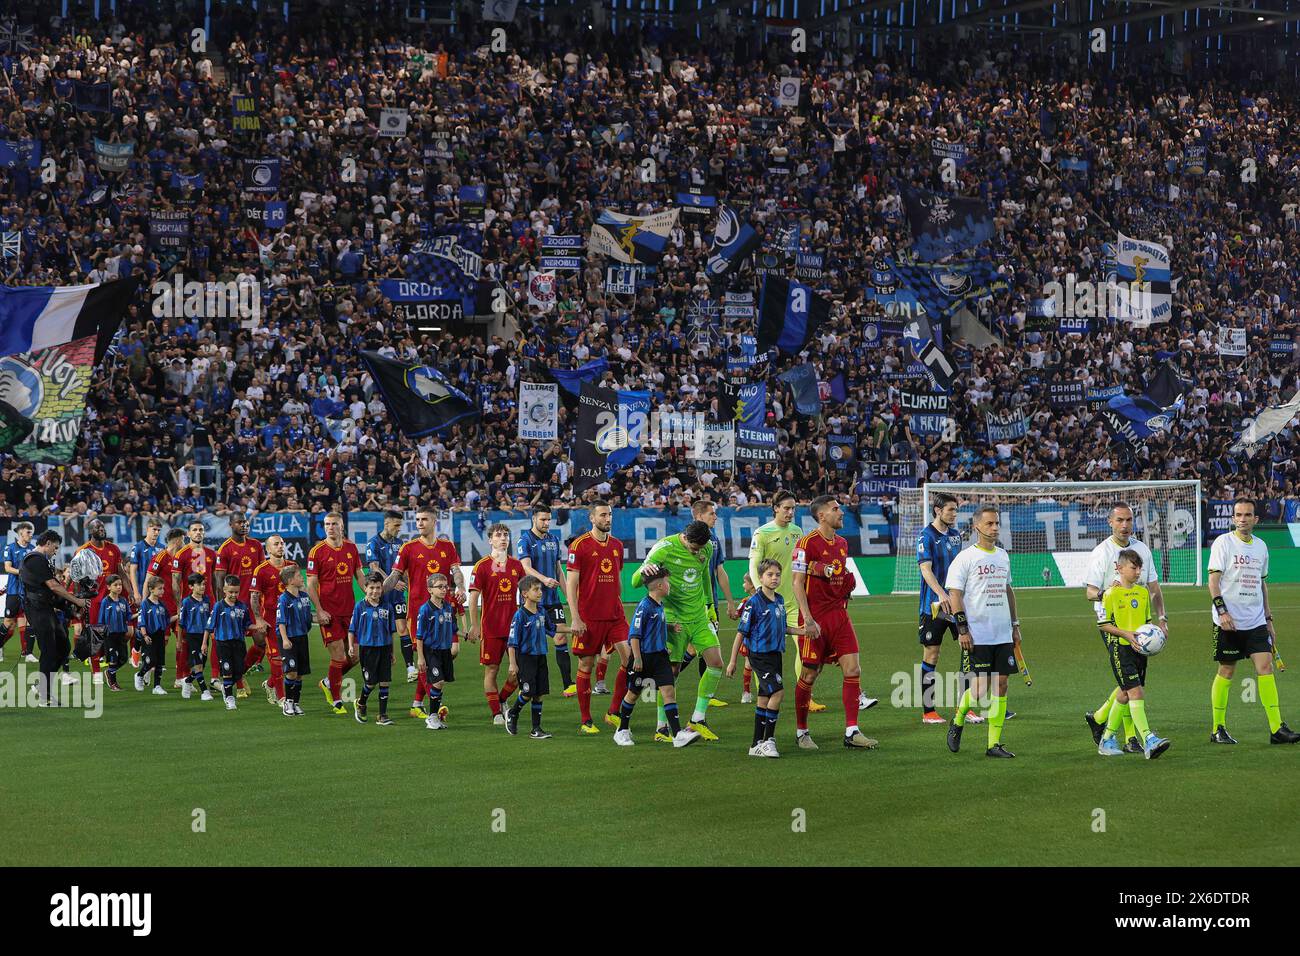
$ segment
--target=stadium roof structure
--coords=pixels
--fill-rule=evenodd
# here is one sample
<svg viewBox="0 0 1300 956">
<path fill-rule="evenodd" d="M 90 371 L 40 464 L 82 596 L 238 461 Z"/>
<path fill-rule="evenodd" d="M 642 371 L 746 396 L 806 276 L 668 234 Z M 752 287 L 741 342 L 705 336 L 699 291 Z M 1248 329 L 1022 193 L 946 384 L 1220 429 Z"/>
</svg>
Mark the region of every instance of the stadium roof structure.
<svg viewBox="0 0 1300 956">
<path fill-rule="evenodd" d="M 1228 54 L 1259 56 L 1263 50 L 1280 50 L 1278 57 L 1265 56 L 1254 65 L 1274 71 L 1288 66 L 1286 54 L 1300 47 L 1300 0 L 1224 0 L 1214 3 L 1167 0 L 519 0 L 520 12 L 545 18 L 565 14 L 580 22 L 615 29 L 650 23 L 712 37 L 803 27 L 819 45 L 907 49 L 909 43 L 928 39 L 982 43 L 1004 41 L 1123 60 L 1135 54 L 1149 59 L 1158 48 L 1164 66 L 1175 67 L 1180 56 L 1188 66 L 1197 56 L 1214 63 Z"/>
</svg>

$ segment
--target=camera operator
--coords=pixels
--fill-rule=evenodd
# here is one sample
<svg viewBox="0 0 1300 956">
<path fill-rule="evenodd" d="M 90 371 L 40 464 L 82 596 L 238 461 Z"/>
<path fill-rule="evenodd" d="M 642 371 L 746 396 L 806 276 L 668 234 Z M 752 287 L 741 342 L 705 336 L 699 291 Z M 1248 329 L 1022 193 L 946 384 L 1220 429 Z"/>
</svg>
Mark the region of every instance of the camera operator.
<svg viewBox="0 0 1300 956">
<path fill-rule="evenodd" d="M 38 640 L 41 654 L 39 660 L 40 682 L 37 689 L 44 705 L 54 704 L 55 675 L 68 660 L 71 648 L 66 629 L 61 627 L 55 610 L 62 601 L 82 609 L 88 607 L 89 601 L 73 596 L 58 580 L 51 561 L 62 539 L 58 531 L 48 530 L 36 538 L 36 548 L 23 559 L 19 567 L 21 581 L 25 590 L 25 607 L 29 624 Z"/>
</svg>

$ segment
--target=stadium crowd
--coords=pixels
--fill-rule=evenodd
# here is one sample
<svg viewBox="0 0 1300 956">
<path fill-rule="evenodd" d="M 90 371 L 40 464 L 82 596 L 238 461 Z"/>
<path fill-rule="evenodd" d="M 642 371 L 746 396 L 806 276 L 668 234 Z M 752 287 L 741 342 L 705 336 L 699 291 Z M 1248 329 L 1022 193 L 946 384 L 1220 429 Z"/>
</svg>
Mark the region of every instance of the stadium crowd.
<svg viewBox="0 0 1300 956">
<path fill-rule="evenodd" d="M 53 26 L 42 3 L 27 48 L 2 54 L 0 141 L 36 139 L 59 172 L 52 183 L 18 166 L 0 171 L 0 226 L 23 235 L 21 255 L 3 262 L 6 284 L 60 285 L 133 275 L 143 279 L 139 299 L 95 381 L 77 455 L 66 468 L 5 461 L 0 476 L 0 515 L 267 510 L 377 509 L 385 505 L 524 508 L 533 498 L 569 503 L 572 464 L 564 446 L 516 440 L 517 383 L 606 356 L 608 385 L 651 388 L 655 407 L 717 414 L 728 349 L 741 324 L 720 319 L 719 334 L 702 337 L 685 320 L 690 303 L 704 297 L 713 218 L 682 217 L 652 288 L 620 301 L 603 293 L 603 259 L 561 276 L 554 311 L 530 309 L 525 284 L 545 234 L 585 234 L 607 201 L 630 213 L 668 208 L 682 174 L 713 187 L 767 235 L 797 224 L 801 249 L 824 253 L 833 315 L 808 350 L 823 381 L 843 373 L 848 399 L 801 417 L 778 373 L 801 359 L 790 355 L 768 365 L 769 423 L 780 435 L 780 464 L 698 473 L 682 450 L 647 452 L 608 489 L 622 505 L 682 504 L 704 489 L 720 504 L 746 505 L 781 485 L 808 499 L 832 486 L 845 488 L 828 459 L 827 433 L 855 434 L 861 459 L 919 460 L 919 478 L 981 481 L 1201 477 L 1209 497 L 1294 495 L 1297 469 L 1290 429 L 1250 462 L 1224 454 L 1241 419 L 1297 390 L 1296 353 L 1269 351 L 1272 332 L 1296 333 L 1300 136 L 1295 93 L 1254 74 L 1209 77 L 1194 98 L 1178 74 L 1100 69 L 1012 50 L 925 57 L 935 68 L 916 70 L 897 57 L 784 57 L 769 43 L 766 63 L 727 42 L 576 30 L 531 19 L 511 26 L 508 53 L 491 54 L 480 26 L 458 36 L 420 23 L 334 21 L 328 13 L 284 28 L 223 19 L 206 54 L 188 50 L 189 18 L 159 19 L 123 2 L 115 20 Z M 950 399 L 957 439 L 912 435 L 898 403 L 897 378 L 910 359 L 901 340 L 864 341 L 864 320 L 884 314 L 863 292 L 876 257 L 904 254 L 911 240 L 898 193 L 903 183 L 936 188 L 935 138 L 966 146 L 959 192 L 984 197 L 995 211 L 996 235 L 986 248 L 1012 283 L 1009 292 L 978 303 L 979 317 L 1002 343 L 975 350 Z M 378 291 L 378 279 L 401 276 L 410 245 L 463 216 L 458 187 L 486 183 L 483 272 L 512 293 L 514 329 L 486 341 L 460 332 L 421 337 Z M 1025 313 L 1046 282 L 1070 272 L 1097 279 L 1100 249 L 1119 230 L 1170 245 L 1177 284 L 1172 322 L 1147 328 L 1112 327 L 1081 337 L 1025 330 Z M 149 288 L 168 266 L 149 242 L 148 211 L 179 204 L 170 173 L 204 176 L 193 202 L 189 251 L 174 267 L 189 279 L 261 284 L 267 304 L 255 329 L 226 318 L 155 318 Z M 1052 374 L 1141 393 L 1144 373 L 1169 356 L 1195 381 L 1183 414 L 1126 461 L 1087 409 L 1052 409 L 1040 381 Z M 435 363 L 484 407 L 481 422 L 412 445 L 397 435 L 355 354 L 360 347 Z M 280 156 L 289 223 L 278 234 L 247 227 L 241 211 L 242 158 Z M 984 412 L 1024 406 L 1030 423 L 1026 438 L 990 446 L 983 438 Z M 264 142 L 241 141 L 230 132 L 232 89 L 257 96 Z M 67 80 L 111 82 L 113 115 L 74 109 Z M 337 443 L 310 410 L 318 397 L 344 401 L 357 428 Z M 94 137 L 137 143 L 129 174 L 98 170 Z M 795 112 L 774 106 L 775 76 L 800 70 L 808 104 Z M 1245 360 L 1216 354 L 1219 325 L 1246 327 L 1252 335 Z M 375 118 L 382 105 L 411 109 L 408 136 L 379 137 Z M 217 464 L 222 500 L 205 500 L 186 464 Z M 450 135 L 454 159 L 425 165 L 422 146 L 436 132 Z M 1186 146 L 1207 146 L 1205 174 L 1183 172 Z M 1064 155 L 1089 161 L 1089 173 L 1060 173 L 1055 162 Z M 1245 157 L 1257 161 L 1258 180 L 1243 184 L 1237 168 Z M 781 116 L 776 131 L 751 130 L 754 116 Z M 789 176 L 768 175 L 771 159 L 789 155 Z M 344 181 L 342 156 L 357 158 L 357 182 Z M 637 175 L 644 157 L 658 164 L 655 183 Z M 93 200 L 100 185 L 114 187 L 111 203 Z"/>
</svg>

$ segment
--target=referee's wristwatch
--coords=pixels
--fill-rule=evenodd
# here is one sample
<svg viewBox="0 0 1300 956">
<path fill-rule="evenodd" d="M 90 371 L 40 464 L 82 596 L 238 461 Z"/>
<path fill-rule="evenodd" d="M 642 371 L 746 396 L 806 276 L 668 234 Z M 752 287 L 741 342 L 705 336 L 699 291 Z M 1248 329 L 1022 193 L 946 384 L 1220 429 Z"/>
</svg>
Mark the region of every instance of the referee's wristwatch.
<svg viewBox="0 0 1300 956">
<path fill-rule="evenodd" d="M 1010 623 L 1013 628 L 1017 628 L 1020 626 L 1020 622 L 1018 620 L 1014 620 Z"/>
</svg>

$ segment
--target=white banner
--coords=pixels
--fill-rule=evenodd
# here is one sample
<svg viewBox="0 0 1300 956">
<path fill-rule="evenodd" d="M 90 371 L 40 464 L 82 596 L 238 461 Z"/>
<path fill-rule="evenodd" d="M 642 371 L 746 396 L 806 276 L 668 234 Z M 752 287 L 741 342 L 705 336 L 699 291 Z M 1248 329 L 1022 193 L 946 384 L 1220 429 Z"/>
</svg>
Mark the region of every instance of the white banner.
<svg viewBox="0 0 1300 956">
<path fill-rule="evenodd" d="M 542 272 L 530 272 L 528 286 L 528 303 L 530 307 L 535 306 L 547 313 L 553 309 L 557 301 L 556 277 L 554 273 Z"/>
<path fill-rule="evenodd" d="M 556 441 L 558 436 L 558 385 L 521 382 L 518 405 L 518 436 L 521 441 Z"/>
<path fill-rule="evenodd" d="M 778 80 L 778 101 L 781 106 L 788 107 L 798 107 L 801 88 L 801 78 L 787 77 Z"/>
<path fill-rule="evenodd" d="M 724 465 L 729 468 L 734 467 L 735 453 L 735 441 L 734 422 L 724 424 L 705 424 L 695 430 L 693 456 L 699 466 L 703 468 L 718 469 Z"/>
<path fill-rule="evenodd" d="M 1250 457 L 1279 432 L 1300 412 L 1300 389 L 1285 404 L 1278 406 L 1269 406 L 1253 418 L 1245 421 L 1240 435 L 1228 450 L 1230 454 L 1238 454 L 1244 451 Z"/>
<path fill-rule="evenodd" d="M 1115 319 L 1141 326 L 1170 321 L 1172 317 L 1172 292 L 1175 286 L 1170 269 L 1170 250 L 1161 244 L 1134 238 L 1118 233 L 1117 238 Z"/>
<path fill-rule="evenodd" d="M 406 136 L 409 119 L 409 112 L 405 109 L 387 108 L 380 111 L 379 135 L 386 137 L 399 137 Z"/>
<path fill-rule="evenodd" d="M 1219 355 L 1244 358 L 1247 353 L 1247 336 L 1245 328 L 1235 328 L 1218 326 L 1217 351 Z"/>
<path fill-rule="evenodd" d="M 635 295 L 637 270 L 635 266 L 609 266 L 606 271 L 605 290 L 608 294 L 623 295 Z"/>
<path fill-rule="evenodd" d="M 681 212 L 680 207 L 645 217 L 636 217 L 604 210 L 591 230 L 588 247 L 595 254 L 609 257 L 623 263 L 644 262 L 658 262 L 658 256 L 651 251 L 656 245 L 661 253 L 664 242 L 677 223 Z M 639 249 L 635 238 L 641 234 L 648 234 L 658 238 L 658 242 Z"/>
</svg>

